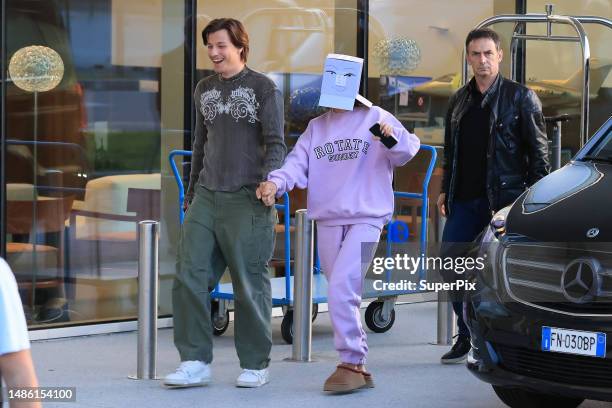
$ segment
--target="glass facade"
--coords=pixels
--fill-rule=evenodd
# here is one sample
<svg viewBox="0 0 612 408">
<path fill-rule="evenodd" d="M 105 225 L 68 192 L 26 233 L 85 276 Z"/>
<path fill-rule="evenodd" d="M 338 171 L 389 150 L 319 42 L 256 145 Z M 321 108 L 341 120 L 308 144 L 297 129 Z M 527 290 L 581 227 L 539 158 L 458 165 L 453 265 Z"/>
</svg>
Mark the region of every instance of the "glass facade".
<svg viewBox="0 0 612 408">
<path fill-rule="evenodd" d="M 437 146 L 438 159 L 429 184 L 428 195 L 429 199 L 428 240 L 436 242 L 441 233 L 438 211 L 435 204 L 441 188 L 442 175 L 441 160 L 444 141 L 444 121 L 449 97 L 460 87 L 464 42 L 467 32 L 486 18 L 500 13 L 514 13 L 515 2 L 508 0 L 483 0 L 467 2 L 429 1 L 425 3 L 416 0 L 406 1 L 370 1 L 368 41 L 368 94 L 370 99 L 396 116 L 405 126 L 419 137 L 422 143 Z M 406 165 L 395 170 L 395 191 L 420 192 L 430 156 L 419 155 Z M 398 199 L 396 203 L 397 218 L 408 223 L 413 239 L 419 238 L 420 217 L 416 217 L 420 203 L 410 199 Z"/>
<path fill-rule="evenodd" d="M 38 91 L 19 87 L 18 74 L 10 71 L 5 95 L 6 121 L 4 134 L 6 195 L 6 257 L 17 278 L 29 322 L 32 327 L 128 319 L 136 316 L 137 258 L 137 221 L 145 219 L 170 219 L 161 213 L 166 195 L 176 197 L 176 190 L 161 188 L 168 167 L 162 159 L 170 148 L 183 148 L 183 94 L 176 91 L 174 84 L 183 82 L 184 2 L 141 1 L 127 2 L 106 0 L 78 1 L 8 1 L 6 5 L 6 53 L 11 66 L 19 63 L 17 51 L 33 45 L 43 46 L 56 51 L 63 63 L 63 78 L 54 89 Z M 162 268 L 160 303 L 162 314 L 169 313 L 170 268 Z M 170 234 L 162 233 L 161 265 L 171 265 L 169 250 Z M 32 67 L 45 68 L 45 55 L 26 62 Z"/>
<path fill-rule="evenodd" d="M 252 43 L 247 65 L 272 77 L 285 97 L 286 143 L 291 148 L 311 118 L 323 112 L 317 105 L 324 56 L 333 52 L 367 57 L 367 75 L 363 85 L 369 99 L 396 115 L 408 129 L 442 153 L 444 116 L 449 96 L 460 86 L 464 37 L 471 28 L 491 15 L 516 13 L 518 7 L 542 14 L 546 1 L 484 0 L 458 2 L 447 0 L 293 0 L 222 1 L 214 0 L 3 0 L 3 57 L 5 61 L 2 125 L 4 237 L 4 253 L 16 276 L 31 329 L 134 319 L 137 311 L 137 222 L 144 219 L 160 219 L 160 315 L 171 315 L 171 290 L 178 232 L 178 191 L 167 161 L 169 151 L 190 147 L 193 112 L 192 93 L 197 81 L 213 72 L 200 33 L 213 18 L 232 16 L 244 22 Z M 580 90 L 575 88 L 580 53 L 576 44 L 528 42 L 525 53 L 527 83 L 533 87 L 559 85 L 561 90 L 549 99 L 545 91 L 540 93 L 546 114 L 577 113 Z M 612 54 L 608 46 L 612 30 L 587 25 L 593 60 L 591 91 L 591 131 L 610 116 Z M 396 172 L 395 190 L 419 192 L 428 158 L 423 155 Z M 555 4 L 556 14 L 612 16 L 611 2 L 559 0 Z M 439 161 L 430 185 L 430 242 L 439 235 L 435 202 L 440 189 L 441 171 Z M 564 128 L 563 146 L 570 155 L 578 148 L 578 119 L 572 119 Z M 417 203 L 398 200 L 397 215 L 417 231 Z M 47 73 L 50 64 L 63 69 L 59 83 L 48 89 L 41 85 L 54 79 Z M 507 50 L 513 25 L 496 24 Z M 30 87 L 22 67 L 29 65 L 38 71 Z M 292 194 L 296 208 L 305 206 L 303 191 Z M 504 76 L 509 76 L 509 51 L 502 66 Z M 545 28 L 535 25 L 528 33 L 544 33 Z M 564 27 L 554 34 L 570 35 Z M 276 251 L 283 251 L 280 234 Z M 51 57 L 59 55 L 61 64 Z"/>
<path fill-rule="evenodd" d="M 580 103 L 582 96 L 582 58 L 579 44 L 571 42 L 551 42 L 529 41 L 526 50 L 526 83 L 533 88 L 541 99 L 545 116 L 565 114 L 570 115 L 570 120 L 563 124 L 562 135 L 563 157 L 568 158 L 574 155 L 580 146 Z M 612 40 L 612 30 L 598 24 L 583 24 L 589 41 L 591 55 L 590 102 L 590 113 L 589 136 L 595 132 L 611 115 L 612 77 L 609 73 L 612 66 L 612 53 L 609 45 Z M 612 19 L 612 3 L 608 1 L 591 1 L 577 2 L 569 0 L 554 1 L 554 14 L 577 16 L 597 16 Z M 528 0 L 526 11 L 543 13 L 546 4 L 550 3 L 543 0 Z M 553 27 L 552 34 L 557 35 L 576 36 L 576 32 L 569 26 L 558 24 Z M 527 34 L 546 35 L 546 29 L 544 24 L 533 24 Z"/>
</svg>

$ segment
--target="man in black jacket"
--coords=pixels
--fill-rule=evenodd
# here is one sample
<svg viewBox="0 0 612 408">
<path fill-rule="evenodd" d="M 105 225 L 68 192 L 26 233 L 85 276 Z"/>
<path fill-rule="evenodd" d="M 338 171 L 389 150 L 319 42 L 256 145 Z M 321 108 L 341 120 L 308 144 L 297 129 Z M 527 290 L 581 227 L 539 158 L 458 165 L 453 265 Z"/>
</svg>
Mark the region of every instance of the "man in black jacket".
<svg viewBox="0 0 612 408">
<path fill-rule="evenodd" d="M 499 73 L 499 65 L 503 57 L 498 34 L 490 29 L 477 29 L 470 32 L 466 39 L 466 58 L 473 70 L 474 77 L 451 97 L 446 118 L 444 160 L 444 175 L 441 193 L 437 203 L 440 213 L 447 218 L 443 234 L 442 256 L 465 256 L 466 244 L 473 241 L 488 223 L 495 212 L 510 204 L 528 187 L 547 174 L 549 170 L 547 142 L 541 104 L 534 92 L 522 85 L 504 78 Z M 470 348 L 469 332 L 463 320 L 463 305 L 461 294 L 453 293 L 453 308 L 458 318 L 459 336 L 452 349 L 441 358 L 441 363 L 454 363 L 464 360 Z"/>
</svg>

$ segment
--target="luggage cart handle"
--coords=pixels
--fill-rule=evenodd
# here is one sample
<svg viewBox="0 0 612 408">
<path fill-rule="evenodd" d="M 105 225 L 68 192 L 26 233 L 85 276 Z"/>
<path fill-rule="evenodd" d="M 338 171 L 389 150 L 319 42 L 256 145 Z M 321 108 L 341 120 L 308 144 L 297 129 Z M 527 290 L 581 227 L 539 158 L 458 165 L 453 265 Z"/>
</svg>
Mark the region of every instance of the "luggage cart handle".
<svg viewBox="0 0 612 408">
<path fill-rule="evenodd" d="M 421 145 L 419 150 L 426 150 L 430 152 L 430 158 L 429 162 L 422 186 L 422 190 L 420 193 L 410 192 L 394 191 L 394 196 L 398 198 L 413 198 L 422 200 L 421 212 L 420 251 L 421 255 L 425 256 L 426 249 L 427 217 L 429 211 L 428 196 L 428 187 L 437 159 L 437 152 L 434 146 L 426 145 Z M 391 243 L 388 238 L 387 243 L 387 252 L 390 257 L 391 251 Z"/>
<path fill-rule="evenodd" d="M 192 152 L 185 150 L 172 150 L 169 155 L 169 160 L 174 177 L 178 187 L 179 193 L 179 215 L 180 223 L 183 224 L 184 218 L 183 204 L 184 200 L 184 186 L 176 164 L 174 158 L 176 156 L 192 157 Z"/>
<path fill-rule="evenodd" d="M 434 146 L 427 145 L 421 145 L 420 148 L 422 150 L 428 150 L 431 154 L 430 159 L 423 182 L 422 187 L 422 192 L 420 193 L 411 192 L 395 191 L 394 192 L 395 197 L 400 198 L 413 198 L 422 199 L 427 196 L 429 183 L 437 160 L 437 152 Z"/>
<path fill-rule="evenodd" d="M 423 193 L 425 197 L 427 197 L 427 193 L 430 180 L 434 170 L 437 159 L 437 152 L 434 146 L 427 145 L 421 145 L 421 150 L 428 150 L 430 153 L 430 159 L 426 173 L 423 183 Z"/>
</svg>

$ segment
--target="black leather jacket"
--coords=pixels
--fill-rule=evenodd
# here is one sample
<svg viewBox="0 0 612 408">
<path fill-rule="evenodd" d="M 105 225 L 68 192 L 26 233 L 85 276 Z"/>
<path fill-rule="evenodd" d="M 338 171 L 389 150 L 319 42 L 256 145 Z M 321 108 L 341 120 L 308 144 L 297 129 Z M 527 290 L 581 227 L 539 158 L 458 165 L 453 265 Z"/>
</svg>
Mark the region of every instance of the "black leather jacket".
<svg viewBox="0 0 612 408">
<path fill-rule="evenodd" d="M 549 172 L 548 145 L 543 114 L 540 101 L 535 93 L 522 85 L 504 78 L 500 74 L 484 96 L 483 103 L 489 104 L 491 113 L 489 123 L 490 135 L 487 156 L 486 191 L 491 211 L 496 211 L 510 204 L 526 189 Z M 447 216 L 452 210 L 452 206 L 457 180 L 458 139 L 460 131 L 460 121 L 470 107 L 473 100 L 471 96 L 472 87 L 476 85 L 473 77 L 470 82 L 458 90 L 450 99 L 446 120 L 442 192 L 446 193 L 446 203 Z"/>
</svg>

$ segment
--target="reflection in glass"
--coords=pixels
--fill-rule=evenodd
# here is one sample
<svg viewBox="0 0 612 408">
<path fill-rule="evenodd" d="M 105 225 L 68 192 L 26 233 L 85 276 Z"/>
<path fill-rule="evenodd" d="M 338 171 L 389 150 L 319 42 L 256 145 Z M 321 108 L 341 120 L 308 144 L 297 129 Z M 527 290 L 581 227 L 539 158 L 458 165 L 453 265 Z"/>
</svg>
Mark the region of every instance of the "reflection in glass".
<svg viewBox="0 0 612 408">
<path fill-rule="evenodd" d="M 136 315 L 136 283 L 137 267 L 136 224 L 142 218 L 159 219 L 161 143 L 160 102 L 161 44 L 134 35 L 131 42 L 121 38 L 127 27 L 152 35 L 155 30 L 162 34 L 161 5 L 151 7 L 151 1 L 120 2 L 108 0 L 51 2 L 34 0 L 11 0 L 7 2 L 7 55 L 14 55 L 10 68 L 11 81 L 7 88 L 6 160 L 7 188 L 7 259 L 16 275 L 31 327 L 132 318 Z M 162 279 L 161 307 L 167 306 L 170 279 Z M 42 82 L 53 82 L 42 88 Z"/>
<path fill-rule="evenodd" d="M 536 92 L 542 102 L 544 116 L 570 115 L 570 120 L 564 123 L 562 129 L 562 156 L 568 159 L 576 153 L 580 146 L 580 123 L 583 73 L 581 67 L 582 60 L 579 43 L 558 42 L 528 41 L 526 47 L 526 75 L 528 86 Z M 591 57 L 589 119 L 589 136 L 609 118 L 612 99 L 612 76 L 610 72 L 612 65 L 612 51 L 609 45 L 612 40 L 612 29 L 596 24 L 583 24 L 588 38 Z M 596 1 L 578 2 L 570 0 L 559 0 L 554 2 L 553 13 L 557 15 L 580 16 L 599 16 L 612 19 L 612 3 L 608 1 Z M 547 4 L 552 3 L 544 0 L 528 0 L 527 11 L 531 13 L 543 13 Z M 555 24 L 552 29 L 552 34 L 562 36 L 576 36 L 575 30 L 567 25 Z M 528 27 L 527 33 L 533 35 L 546 35 L 546 27 L 542 24 L 533 24 Z"/>
<path fill-rule="evenodd" d="M 16 259 L 31 257 L 32 265 L 29 274 L 17 273 L 16 277 L 21 289 L 25 292 L 25 309 L 30 319 L 50 321 L 63 318 L 66 302 L 63 281 L 65 277 L 63 271 L 64 262 L 62 251 L 64 222 L 73 200 L 73 196 L 58 199 L 38 195 L 37 179 L 35 176 L 31 199 L 25 200 L 7 200 L 7 232 L 23 239 L 24 242 L 8 242 L 7 247 L 7 259 L 14 264 Z M 62 81 L 64 70 L 63 61 L 57 52 L 50 48 L 42 46 L 29 46 L 20 49 L 11 56 L 9 67 L 9 74 L 14 85 L 27 92 L 33 92 L 33 130 L 32 157 L 33 173 L 37 174 L 38 158 L 38 94 L 44 92 L 51 91 Z M 38 243 L 38 235 L 52 233 L 59 237 L 55 246 Z M 55 259 L 55 268 L 39 264 L 38 259 L 52 255 Z M 37 302 L 36 295 L 42 295 L 44 302 Z M 44 306 L 38 308 L 39 303 Z"/>
<path fill-rule="evenodd" d="M 397 38 L 392 40 L 382 40 L 375 44 L 373 54 L 379 67 L 381 72 L 387 75 L 406 75 L 417 67 L 421 59 L 421 51 L 416 41 L 405 38 Z"/>
<path fill-rule="evenodd" d="M 502 1 L 454 2 L 439 0 L 424 2 L 413 0 L 390 0 L 379 2 L 370 2 L 369 19 L 372 28 L 368 34 L 370 64 L 368 82 L 369 98 L 383 108 L 395 115 L 407 129 L 414 132 L 422 143 L 441 147 L 444 143 L 444 120 L 450 96 L 459 88 L 464 37 L 479 22 L 493 15 L 501 3 L 512 3 Z M 407 192 L 422 192 L 422 184 L 429 158 L 425 153 L 417 156 L 405 166 L 396 170 L 394 180 L 394 190 Z M 438 218 L 435 204 L 440 193 L 442 176 L 441 161 L 439 159 L 428 188 L 429 207 L 428 240 L 434 243 L 439 237 Z M 420 223 L 419 210 L 420 204 L 414 200 L 403 199 L 396 202 L 396 218 L 410 225 L 411 240 L 418 240 Z M 439 149 L 438 158 L 443 157 Z"/>
<path fill-rule="evenodd" d="M 50 48 L 42 46 L 28 46 L 17 51 L 11 58 L 9 64 L 9 74 L 11 79 L 15 85 L 24 90 L 30 92 L 43 92 L 51 90 L 57 86 L 62 80 L 64 72 L 64 67 L 62 59 L 57 52 Z"/>
</svg>

